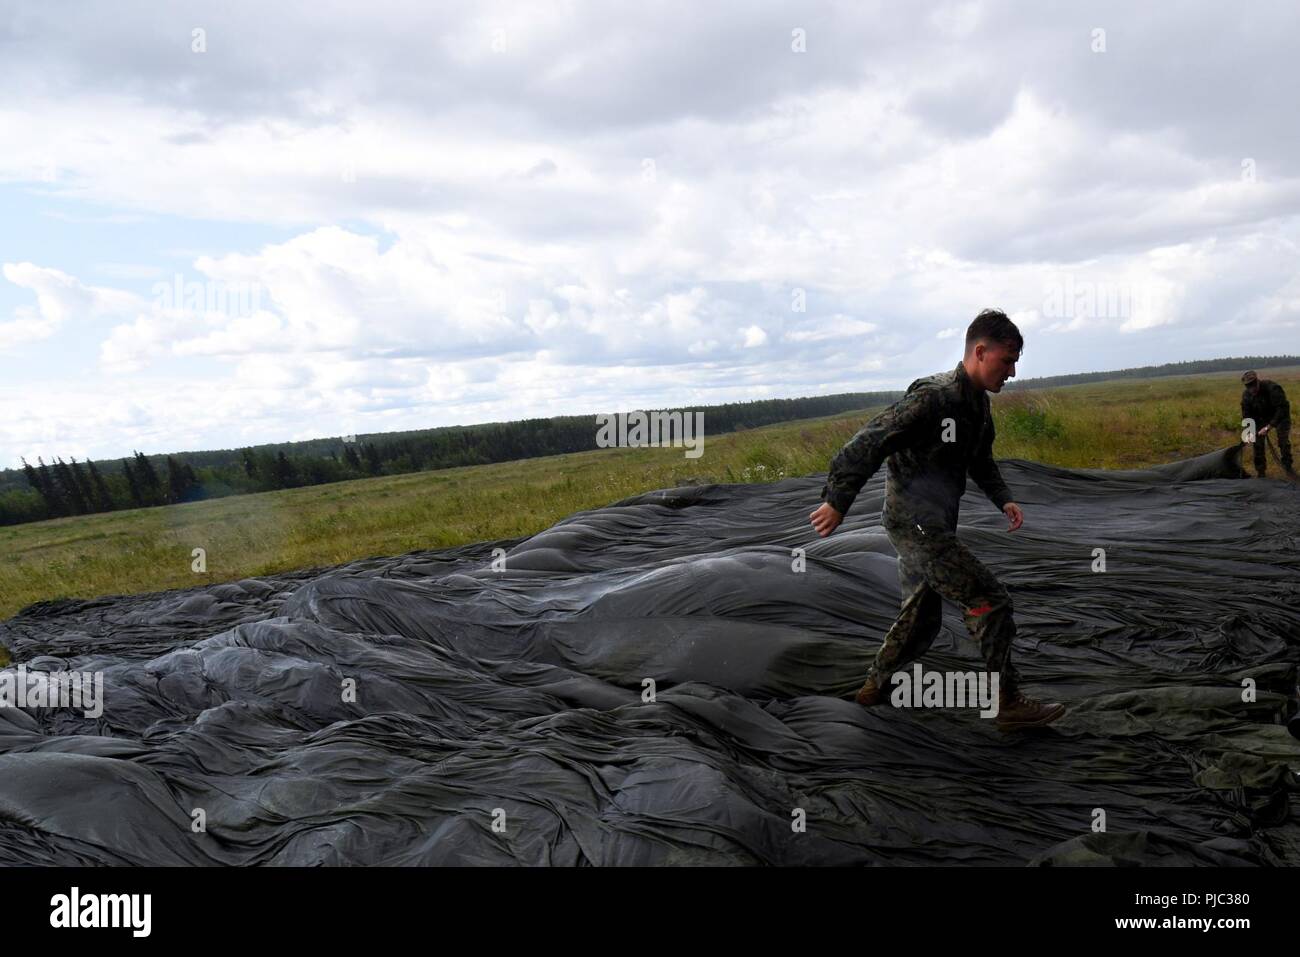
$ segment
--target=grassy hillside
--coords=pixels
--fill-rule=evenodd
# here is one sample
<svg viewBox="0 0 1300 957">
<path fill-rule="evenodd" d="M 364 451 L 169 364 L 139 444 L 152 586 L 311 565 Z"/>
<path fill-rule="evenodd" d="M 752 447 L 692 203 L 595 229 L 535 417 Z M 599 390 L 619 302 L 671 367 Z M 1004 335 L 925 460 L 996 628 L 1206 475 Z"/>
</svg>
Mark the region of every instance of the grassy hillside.
<svg viewBox="0 0 1300 957">
<path fill-rule="evenodd" d="M 863 424 L 871 409 L 706 438 L 703 457 L 686 460 L 681 448 L 610 449 L 319 486 L 162 507 L 58 519 L 0 529 L 0 620 L 32 602 L 59 597 L 86 597 L 187 587 L 294 569 L 332 565 L 354 559 L 535 533 L 565 516 L 647 490 L 692 482 L 756 482 L 825 471 L 832 455 Z M 1182 459 L 1238 441 L 1240 384 L 1235 372 L 1144 380 L 1123 380 L 995 396 L 998 458 L 1024 458 L 1071 467 L 1134 467 Z M 1260 372 L 1281 382 L 1300 401 L 1300 366 Z M 206 549 L 207 572 L 191 572 L 191 551 Z"/>
</svg>

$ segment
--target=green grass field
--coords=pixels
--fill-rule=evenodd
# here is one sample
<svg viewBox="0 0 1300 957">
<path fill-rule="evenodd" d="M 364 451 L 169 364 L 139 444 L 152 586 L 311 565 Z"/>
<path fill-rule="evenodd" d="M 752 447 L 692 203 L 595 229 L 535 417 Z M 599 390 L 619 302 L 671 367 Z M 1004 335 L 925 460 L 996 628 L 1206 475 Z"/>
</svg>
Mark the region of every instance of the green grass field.
<svg viewBox="0 0 1300 957">
<path fill-rule="evenodd" d="M 187 504 L 76 517 L 0 528 L 0 620 L 33 602 L 61 597 L 91 597 L 188 587 L 290 570 L 333 565 L 356 559 L 536 533 L 573 512 L 601 506 L 647 490 L 695 482 L 759 482 L 825 471 L 832 456 L 874 409 L 706 438 L 702 458 L 685 459 L 681 448 L 610 449 L 227 498 Z M 1240 383 L 1235 372 L 1100 383 L 994 396 L 998 458 L 1023 458 L 1070 467 L 1131 468 L 1177 460 L 1226 446 L 1238 440 Z M 1300 367 L 1259 371 L 1283 384 L 1291 396 L 1300 396 Z M 193 548 L 206 549 L 206 573 L 191 571 Z"/>
</svg>

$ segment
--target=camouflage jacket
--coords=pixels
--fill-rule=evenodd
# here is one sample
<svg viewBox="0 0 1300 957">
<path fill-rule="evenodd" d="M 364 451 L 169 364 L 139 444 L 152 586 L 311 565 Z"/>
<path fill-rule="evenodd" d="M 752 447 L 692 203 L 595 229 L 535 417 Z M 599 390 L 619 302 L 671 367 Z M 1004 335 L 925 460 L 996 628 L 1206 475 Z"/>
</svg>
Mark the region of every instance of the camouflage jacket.
<svg viewBox="0 0 1300 957">
<path fill-rule="evenodd" d="M 1255 419 L 1257 429 L 1266 425 L 1279 426 L 1289 424 L 1290 418 L 1289 402 L 1281 385 L 1270 380 L 1259 379 L 1259 395 L 1252 395 L 1249 389 L 1244 389 L 1241 401 L 1242 417 Z"/>
<path fill-rule="evenodd" d="M 1013 500 L 992 457 L 994 429 L 988 396 L 974 387 L 960 362 L 955 370 L 918 379 L 910 385 L 904 397 L 869 421 L 834 457 L 821 497 L 842 514 L 847 512 L 863 486 L 886 460 L 889 465 L 883 514 L 885 524 L 905 523 L 956 528 L 960 500 L 965 491 L 967 473 L 999 509 Z"/>
</svg>

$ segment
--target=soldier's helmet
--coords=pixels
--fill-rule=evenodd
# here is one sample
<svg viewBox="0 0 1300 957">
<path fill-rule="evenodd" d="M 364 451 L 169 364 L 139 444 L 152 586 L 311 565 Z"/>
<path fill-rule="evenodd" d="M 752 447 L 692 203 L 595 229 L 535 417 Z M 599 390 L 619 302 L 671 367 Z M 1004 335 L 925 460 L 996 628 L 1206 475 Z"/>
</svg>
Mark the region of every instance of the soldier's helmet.
<svg viewBox="0 0 1300 957">
<path fill-rule="evenodd" d="M 1248 387 L 1257 382 L 1259 380 L 1256 372 L 1252 370 L 1244 372 L 1240 380 Z"/>
</svg>

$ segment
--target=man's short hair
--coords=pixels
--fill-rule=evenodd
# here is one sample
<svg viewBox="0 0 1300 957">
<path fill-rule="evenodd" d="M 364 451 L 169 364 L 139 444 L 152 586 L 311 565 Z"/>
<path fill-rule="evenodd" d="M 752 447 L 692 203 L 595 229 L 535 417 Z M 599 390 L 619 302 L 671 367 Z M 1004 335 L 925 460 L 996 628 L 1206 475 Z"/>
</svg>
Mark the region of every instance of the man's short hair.
<svg viewBox="0 0 1300 957">
<path fill-rule="evenodd" d="M 983 309 L 968 327 L 964 346 L 968 352 L 974 345 L 983 340 L 992 340 L 1013 348 L 1018 352 L 1023 350 L 1023 338 L 1017 326 L 1002 311 L 991 309 Z"/>
<path fill-rule="evenodd" d="M 1241 381 L 1248 386 L 1259 380 L 1257 374 L 1253 369 L 1245 372 L 1241 377 Z"/>
</svg>

